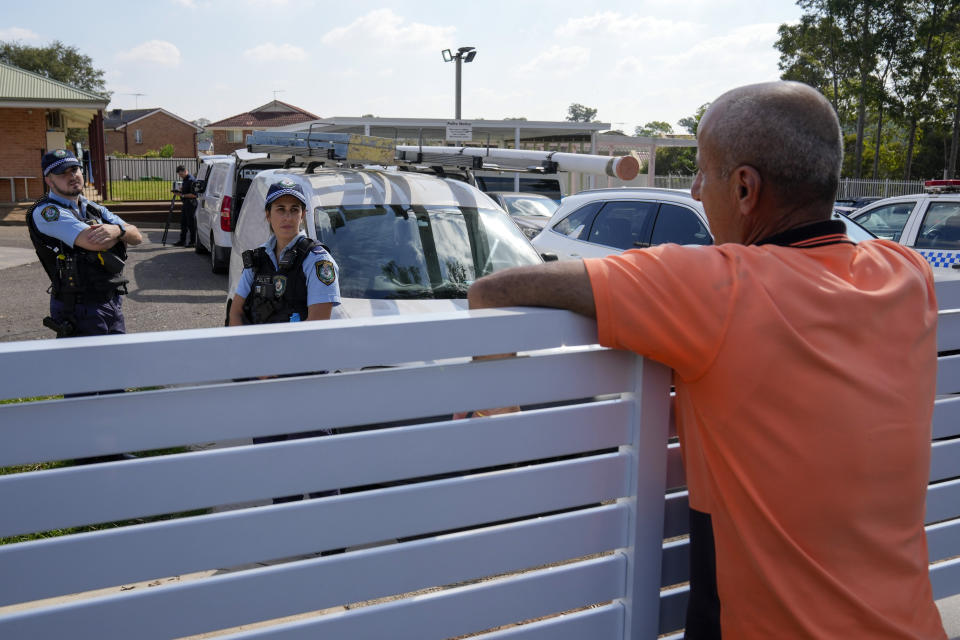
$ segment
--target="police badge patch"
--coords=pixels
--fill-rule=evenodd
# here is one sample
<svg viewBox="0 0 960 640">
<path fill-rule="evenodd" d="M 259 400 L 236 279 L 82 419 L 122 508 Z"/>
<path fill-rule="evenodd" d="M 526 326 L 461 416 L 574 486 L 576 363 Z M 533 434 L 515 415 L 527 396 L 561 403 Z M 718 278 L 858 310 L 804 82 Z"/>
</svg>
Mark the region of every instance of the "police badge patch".
<svg viewBox="0 0 960 640">
<path fill-rule="evenodd" d="M 319 280 L 326 285 L 330 285 L 336 280 L 336 274 L 333 263 L 327 260 L 323 260 L 316 263 L 316 273 Z"/>
<path fill-rule="evenodd" d="M 276 298 L 282 297 L 286 289 L 287 285 L 287 277 L 279 275 L 274 277 L 274 290 Z"/>
<path fill-rule="evenodd" d="M 41 216 L 45 221 L 49 222 L 53 222 L 59 219 L 60 214 L 59 210 L 56 206 L 52 205 L 47 205 L 41 212 Z"/>
<path fill-rule="evenodd" d="M 296 186 L 296 183 L 290 179 L 289 178 L 285 178 L 279 182 L 280 185 L 285 188 L 292 188 L 292 187 Z"/>
</svg>

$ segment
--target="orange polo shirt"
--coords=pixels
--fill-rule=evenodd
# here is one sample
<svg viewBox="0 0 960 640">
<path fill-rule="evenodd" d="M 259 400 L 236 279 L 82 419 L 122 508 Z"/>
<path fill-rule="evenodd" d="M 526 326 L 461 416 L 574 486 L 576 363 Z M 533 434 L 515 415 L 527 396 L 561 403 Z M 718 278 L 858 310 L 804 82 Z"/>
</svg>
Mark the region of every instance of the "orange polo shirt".
<svg viewBox="0 0 960 640">
<path fill-rule="evenodd" d="M 692 508 L 711 515 L 723 638 L 946 638 L 929 582 L 924 519 L 936 367 L 936 304 L 931 270 L 920 255 L 884 239 L 853 245 L 833 222 L 823 222 L 793 230 L 762 244 L 689 247 L 666 245 L 585 262 L 595 296 L 600 344 L 644 354 L 673 368 L 677 395 L 676 415 Z"/>
</svg>

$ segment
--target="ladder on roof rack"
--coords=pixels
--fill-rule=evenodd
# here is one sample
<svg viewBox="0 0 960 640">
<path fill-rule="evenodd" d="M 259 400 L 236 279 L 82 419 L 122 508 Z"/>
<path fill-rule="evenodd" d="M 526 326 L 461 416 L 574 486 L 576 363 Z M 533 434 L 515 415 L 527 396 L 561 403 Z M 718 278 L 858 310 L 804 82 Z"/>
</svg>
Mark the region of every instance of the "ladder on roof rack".
<svg viewBox="0 0 960 640">
<path fill-rule="evenodd" d="M 473 170 L 485 169 L 540 173 L 553 173 L 567 171 L 610 176 L 628 180 L 635 178 L 641 166 L 634 156 L 610 156 L 482 147 L 453 147 L 410 145 L 397 145 L 389 138 L 342 133 L 298 132 L 272 132 L 260 131 L 247 135 L 247 150 L 315 160 L 319 158 L 356 165 L 421 165 L 450 167 Z"/>
</svg>

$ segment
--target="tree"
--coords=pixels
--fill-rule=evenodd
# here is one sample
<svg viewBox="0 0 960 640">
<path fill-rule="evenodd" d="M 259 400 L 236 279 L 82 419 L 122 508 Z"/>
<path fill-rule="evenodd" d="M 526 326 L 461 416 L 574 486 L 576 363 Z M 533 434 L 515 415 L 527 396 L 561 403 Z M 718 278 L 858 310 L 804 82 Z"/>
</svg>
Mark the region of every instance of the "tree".
<svg viewBox="0 0 960 640">
<path fill-rule="evenodd" d="M 207 126 L 212 122 L 209 119 L 202 117 L 192 121 L 192 123 L 199 127 L 205 128 Z"/>
<path fill-rule="evenodd" d="M 572 103 L 568 108 L 568 115 L 566 119 L 567 121 L 580 122 L 593 122 L 596 118 L 598 109 L 590 108 L 578 103 Z"/>
<path fill-rule="evenodd" d="M 641 127 L 639 126 L 635 128 L 635 136 L 658 137 L 665 137 L 666 135 L 674 133 L 672 126 L 668 123 L 664 121 L 650 121 Z"/>
<path fill-rule="evenodd" d="M 111 95 L 105 87 L 103 71 L 94 67 L 92 59 L 88 56 L 81 54 L 76 47 L 66 45 L 56 40 L 46 47 L 34 47 L 16 42 L 0 42 L 0 61 L 80 89 L 86 90 L 103 96 L 109 99 Z"/>
<path fill-rule="evenodd" d="M 710 105 L 710 102 L 703 104 L 699 107 L 694 115 L 683 118 L 678 121 L 677 124 L 685 129 L 690 135 L 696 135 L 700 121 Z"/>
</svg>

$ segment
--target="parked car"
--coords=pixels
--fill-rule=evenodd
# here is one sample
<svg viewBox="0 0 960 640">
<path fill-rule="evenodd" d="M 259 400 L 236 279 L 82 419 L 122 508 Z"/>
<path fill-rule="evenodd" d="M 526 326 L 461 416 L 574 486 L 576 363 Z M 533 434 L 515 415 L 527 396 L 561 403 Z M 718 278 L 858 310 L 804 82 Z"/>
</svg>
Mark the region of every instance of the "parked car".
<svg viewBox="0 0 960 640">
<path fill-rule="evenodd" d="M 511 216 L 524 234 L 529 238 L 533 238 L 542 230 L 560 204 L 546 195 L 534 193 L 494 191 L 486 193 Z"/>
<path fill-rule="evenodd" d="M 461 180 L 410 171 L 329 168 L 312 171 L 301 168 L 263 170 L 252 179 L 234 234 L 228 301 L 232 300 L 242 269 L 242 252 L 266 242 L 270 232 L 264 216 L 264 202 L 269 185 L 285 176 L 301 185 L 308 200 L 307 235 L 325 244 L 339 265 L 342 304 L 334 309 L 334 318 L 465 309 L 467 288 L 476 278 L 508 267 L 540 263 L 541 259 L 511 218 L 481 191 Z"/>
<path fill-rule="evenodd" d="M 564 195 L 564 186 L 568 173 L 562 171 L 555 174 L 539 175 L 507 171 L 477 170 L 472 173 L 477 187 L 486 193 L 495 192 L 512 192 L 535 193 L 544 195 L 559 203 Z"/>
<path fill-rule="evenodd" d="M 226 273 L 229 266 L 232 244 L 232 233 L 252 178 L 262 170 L 282 166 L 282 160 L 272 159 L 263 153 L 250 153 L 242 149 L 228 155 L 202 157 L 197 177 L 198 204 L 196 213 L 197 233 L 195 251 L 199 254 L 211 254 L 211 268 L 214 273 Z"/>
<path fill-rule="evenodd" d="M 544 258 L 565 260 L 600 257 L 630 249 L 653 246 L 665 243 L 708 245 L 714 243 L 702 205 L 691 197 L 689 191 L 652 188 L 617 188 L 586 191 L 566 197 L 545 228 L 531 242 Z M 834 212 L 834 217 L 847 225 L 847 232 L 851 239 L 858 241 L 875 238 L 873 234 L 841 215 Z"/>
<path fill-rule="evenodd" d="M 927 193 L 892 197 L 876 201 L 851 214 L 851 218 L 878 236 L 914 248 L 935 268 L 960 268 L 960 180 L 938 180 L 927 182 Z"/>
<path fill-rule="evenodd" d="M 531 242 L 540 254 L 554 254 L 561 260 L 601 257 L 633 248 L 652 246 L 667 242 L 708 245 L 713 242 L 701 204 L 692 198 L 688 191 L 653 188 L 615 188 L 585 191 L 565 198 L 546 226 Z"/>
<path fill-rule="evenodd" d="M 882 199 L 882 196 L 864 196 L 856 198 L 839 199 L 834 202 L 836 206 L 848 209 L 852 211 L 856 210 L 878 200 Z"/>
</svg>

